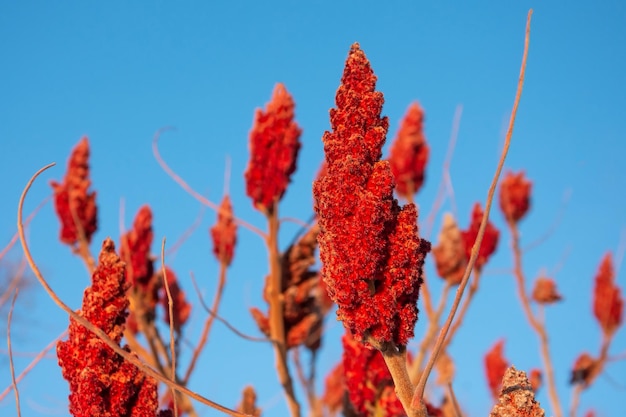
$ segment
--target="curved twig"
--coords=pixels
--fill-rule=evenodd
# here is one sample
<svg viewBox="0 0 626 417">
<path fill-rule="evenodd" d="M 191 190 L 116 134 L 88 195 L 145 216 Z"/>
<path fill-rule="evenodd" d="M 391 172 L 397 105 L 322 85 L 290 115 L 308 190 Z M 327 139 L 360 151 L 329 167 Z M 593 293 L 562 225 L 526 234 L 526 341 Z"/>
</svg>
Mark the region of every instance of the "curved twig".
<svg viewBox="0 0 626 417">
<path fill-rule="evenodd" d="M 219 205 L 212 202 L 197 192 L 190 186 L 178 175 L 170 168 L 160 154 L 158 147 L 158 141 L 162 133 L 168 131 L 175 129 L 171 127 L 166 127 L 158 130 L 153 137 L 152 145 L 153 153 L 157 162 L 166 173 L 180 186 L 189 194 L 204 205 L 212 209 L 218 213 L 222 210 Z M 233 217 L 234 221 L 239 225 L 266 239 L 266 233 L 254 226 L 236 217 Z M 233 216 L 230 212 L 227 214 Z"/>
<path fill-rule="evenodd" d="M 238 336 L 246 340 L 253 342 L 263 342 L 278 343 L 275 341 L 270 338 L 265 338 L 250 336 L 242 332 L 235 327 L 226 320 L 210 309 L 204 300 L 202 296 L 197 282 L 193 273 L 190 273 L 193 285 L 195 289 L 199 299 L 199 301 L 204 310 L 218 321 L 225 325 L 231 331 Z"/>
<path fill-rule="evenodd" d="M 478 255 L 478 251 L 480 247 L 487 225 L 488 219 L 496 188 L 510 145 L 514 127 L 517 110 L 520 100 L 523 87 L 530 35 L 530 26 L 533 10 L 530 9 L 527 16 L 526 30 L 523 55 L 517 89 L 504 146 L 499 162 L 490 187 L 488 193 L 485 209 L 478 234 L 475 242 L 472 248 L 471 255 L 462 280 L 457 290 L 454 302 L 447 320 L 445 324 L 442 328 L 430 358 L 415 390 L 412 402 L 412 406 L 417 408 L 423 404 L 423 397 L 427 380 L 444 343 L 449 329 L 451 325 Z"/>
<path fill-rule="evenodd" d="M 15 376 L 15 372 L 12 352 L 11 333 L 11 323 L 16 299 L 19 292 L 19 288 L 16 288 L 12 300 L 11 305 L 8 316 L 7 325 L 7 341 L 9 361 L 10 367 L 11 379 L 16 401 L 16 408 L 18 417 L 21 417 L 21 413 L 19 391 L 17 386 L 17 382 Z"/>
<path fill-rule="evenodd" d="M 55 347 L 58 342 L 68 334 L 67 328 L 66 330 L 54 339 L 36 355 L 33 359 L 15 379 L 16 384 L 20 382 L 46 355 L 49 351 Z M 0 402 L 2 402 L 7 395 L 12 391 L 15 385 L 11 384 L 0 394 Z"/>
<path fill-rule="evenodd" d="M 190 397 L 212 408 L 232 416 L 243 417 L 250 417 L 249 415 L 230 409 L 206 398 L 171 380 L 145 364 L 138 358 L 130 353 L 125 351 L 102 330 L 74 311 L 66 304 L 65 304 L 49 285 L 41 273 L 33 259 L 25 237 L 23 222 L 23 215 L 22 211 L 25 198 L 30 188 L 37 177 L 44 171 L 55 165 L 55 163 L 51 163 L 38 170 L 28 182 L 19 200 L 17 218 L 17 224 L 20 241 L 26 258 L 32 270 L 39 282 L 52 300 L 73 319 L 94 334 L 115 352 L 146 374 L 163 383 L 169 387 Z"/>
</svg>

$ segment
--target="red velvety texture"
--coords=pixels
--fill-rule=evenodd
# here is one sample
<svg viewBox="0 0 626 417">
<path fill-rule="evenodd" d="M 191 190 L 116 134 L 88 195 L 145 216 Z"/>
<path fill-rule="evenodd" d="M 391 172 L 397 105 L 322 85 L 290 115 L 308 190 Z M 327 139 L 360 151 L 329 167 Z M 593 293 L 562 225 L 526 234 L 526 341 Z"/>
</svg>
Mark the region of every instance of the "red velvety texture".
<svg viewBox="0 0 626 417">
<path fill-rule="evenodd" d="M 245 174 L 247 195 L 251 197 L 256 208 L 264 212 L 271 210 L 275 202 L 279 201 L 285 192 L 291 176 L 295 172 L 297 155 L 301 145 L 299 141 L 301 129 L 294 120 L 295 103 L 292 97 L 287 91 L 283 84 L 279 83 L 275 87 L 271 101 L 267 105 L 265 110 L 256 110 L 254 124 L 250 134 L 250 160 Z"/>
<path fill-rule="evenodd" d="M 231 264 L 234 254 L 234 250 L 237 238 L 237 226 L 234 219 L 232 202 L 229 197 L 225 196 L 220 205 L 217 215 L 217 223 L 209 230 L 213 241 L 213 252 L 219 261 L 227 265 Z"/>
<path fill-rule="evenodd" d="M 123 417 L 155 417 L 158 406 L 157 382 L 146 376 L 133 365 L 125 361 L 95 335 L 70 318 L 69 335 L 68 340 L 59 342 L 57 346 L 58 362 L 62 369 L 63 377 L 70 383 L 69 407 L 72 414 L 77 417 L 98 416 Z M 92 277 L 92 285 L 85 290 L 82 307 L 78 313 L 106 333 L 113 340 L 119 344 L 123 335 L 129 302 L 125 294 L 129 285 L 125 279 L 124 264 L 115 253 L 114 243 L 108 238 L 104 242 L 99 258 L 99 263 Z"/>
<path fill-rule="evenodd" d="M 607 252 L 601 263 L 595 278 L 594 296 L 593 303 L 593 312 L 604 333 L 611 336 L 622 324 L 624 299 L 622 297 L 620 288 L 615 284 L 615 274 L 611 254 Z"/>
<path fill-rule="evenodd" d="M 391 146 L 389 160 L 392 172 L 396 181 L 396 192 L 401 196 L 409 198 L 411 194 L 417 193 L 422 186 L 425 176 L 425 170 L 429 155 L 429 148 L 426 143 L 423 131 L 423 124 L 424 114 L 423 110 L 418 103 L 412 103 L 409 107 L 406 114 L 403 119 L 397 136 Z"/>
<path fill-rule="evenodd" d="M 370 336 L 379 342 L 392 342 L 403 346 L 412 338 L 418 312 L 416 305 L 422 280 L 422 266 L 430 244 L 418 236 L 416 209 L 414 205 L 400 206 L 393 196 L 394 179 L 387 161 L 380 161 L 388 125 L 387 118 L 380 117 L 384 99 L 382 93 L 375 91 L 376 78 L 365 55 L 356 43 L 350 50 L 336 98 L 337 108 L 330 110 L 332 132 L 324 132 L 323 139 L 327 168 L 327 174 L 314 182 L 315 209 L 321 230 L 318 240 L 323 268 L 323 276 L 330 296 L 338 306 L 337 315 L 358 341 Z"/>
<path fill-rule="evenodd" d="M 509 172 L 506 174 L 500 185 L 500 192 L 499 196 L 500 208 L 508 221 L 517 222 L 523 218 L 530 208 L 530 200 L 532 187 L 532 183 L 526 179 L 523 171 L 516 174 Z"/>
<path fill-rule="evenodd" d="M 88 138 L 84 136 L 73 150 L 68 162 L 67 172 L 62 183 L 51 181 L 51 185 L 54 191 L 54 198 L 55 210 L 61 222 L 60 241 L 69 245 L 75 245 L 80 237 L 79 225 L 87 242 L 89 243 L 93 234 L 97 229 L 97 207 L 95 202 L 96 192 L 88 192 L 91 184 L 89 177 L 89 156 L 90 152 Z"/>
</svg>

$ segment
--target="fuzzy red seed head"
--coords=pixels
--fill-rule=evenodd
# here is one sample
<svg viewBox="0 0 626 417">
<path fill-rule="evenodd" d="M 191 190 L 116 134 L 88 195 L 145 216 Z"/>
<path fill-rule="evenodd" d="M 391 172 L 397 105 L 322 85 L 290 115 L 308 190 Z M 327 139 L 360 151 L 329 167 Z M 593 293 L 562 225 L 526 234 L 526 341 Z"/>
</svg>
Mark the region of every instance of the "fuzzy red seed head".
<svg viewBox="0 0 626 417">
<path fill-rule="evenodd" d="M 122 236 L 120 248 L 120 256 L 127 265 L 127 278 L 132 285 L 143 288 L 148 286 L 153 277 L 154 270 L 153 261 L 150 255 L 150 250 L 153 239 L 153 234 L 152 223 L 153 217 L 151 209 L 148 205 L 144 205 L 139 210 L 134 220 L 132 229 Z"/>
<path fill-rule="evenodd" d="M 212 227 L 210 231 L 213 242 L 213 252 L 219 261 L 227 266 L 231 264 L 234 254 L 234 250 L 237 238 L 237 226 L 234 219 L 232 204 L 229 197 L 225 196 L 221 202 L 217 216 L 217 223 Z"/>
<path fill-rule="evenodd" d="M 90 152 L 88 138 L 84 136 L 73 150 L 69 159 L 66 175 L 62 183 L 51 181 L 51 185 L 54 191 L 55 210 L 61 222 L 60 241 L 69 245 L 75 245 L 83 234 L 88 244 L 97 229 L 97 207 L 95 201 L 96 193 L 88 190 L 91 184 L 89 177 L 89 156 Z"/>
<path fill-rule="evenodd" d="M 250 160 L 245 174 L 247 195 L 252 199 L 256 208 L 266 213 L 281 199 L 285 192 L 291 176 L 295 172 L 297 155 L 301 145 L 299 141 L 301 129 L 294 120 L 294 113 L 295 103 L 292 97 L 287 91 L 283 84 L 279 83 L 275 87 L 271 101 L 267 105 L 265 110 L 256 110 L 254 124 L 250 134 Z"/>
<path fill-rule="evenodd" d="M 551 304 L 556 302 L 561 301 L 562 297 L 557 290 L 555 281 L 549 278 L 545 277 L 539 277 L 535 282 L 533 290 L 532 295 L 533 300 L 540 304 Z"/>
<path fill-rule="evenodd" d="M 603 259 L 595 278 L 593 305 L 594 314 L 604 333 L 610 336 L 621 326 L 623 318 L 623 312 L 624 300 L 620 289 L 615 282 L 615 274 L 611 254 L 607 253 Z"/>
<path fill-rule="evenodd" d="M 392 172 L 396 181 L 396 192 L 401 196 L 407 198 L 411 198 L 413 194 L 418 192 L 423 183 L 425 175 L 425 168 L 428 161 L 429 152 L 429 148 L 426 142 L 423 131 L 423 126 L 424 112 L 417 102 L 411 104 L 401 124 L 397 137 L 391 145 L 389 160 Z"/>
<path fill-rule="evenodd" d="M 123 359 L 95 335 L 71 318 L 68 340 L 57 343 L 57 357 L 63 376 L 70 384 L 69 410 L 74 416 L 155 417 L 158 406 L 157 383 L 151 378 L 147 377 L 136 367 Z M 126 295 L 129 284 L 125 278 L 124 264 L 115 253 L 114 243 L 108 238 L 103 244 L 98 263 L 92 277 L 92 285 L 85 290 L 82 307 L 78 313 L 103 331 L 114 341 L 119 344 L 123 335 L 129 302 Z"/>
<path fill-rule="evenodd" d="M 380 116 L 384 99 L 382 93 L 375 91 L 376 78 L 365 55 L 358 44 L 354 44 L 349 52 L 340 86 L 336 95 L 336 108 L 330 110 L 332 132 L 324 132 L 323 139 L 327 168 L 327 174 L 314 182 L 315 209 L 321 230 L 318 238 L 325 282 L 330 296 L 338 306 L 337 316 L 359 341 L 370 336 L 379 342 L 393 342 L 404 346 L 412 336 L 418 312 L 416 305 L 422 280 L 422 265 L 431 245 L 418 236 L 416 209 L 414 205 L 400 206 L 393 196 L 394 179 L 387 161 L 380 161 L 388 125 L 387 119 Z"/>
<path fill-rule="evenodd" d="M 537 393 L 543 382 L 543 374 L 541 370 L 536 368 L 532 369 L 528 378 L 531 386 L 534 392 Z"/>
<path fill-rule="evenodd" d="M 508 361 L 504 357 L 504 340 L 499 340 L 487 354 L 484 359 L 486 373 L 488 384 L 494 399 L 498 398 L 500 394 L 500 389 L 503 377 L 509 365 Z"/>
<path fill-rule="evenodd" d="M 496 250 L 499 237 L 499 232 L 492 223 L 488 221 L 478 254 L 474 267 L 478 270 L 481 270 L 491 256 Z M 469 261 L 472 249 L 478 235 L 483 215 L 483 211 L 480 204 L 476 203 L 473 208 L 470 225 L 467 230 L 461 232 L 465 248 L 466 257 Z"/>
<path fill-rule="evenodd" d="M 516 223 L 524 217 L 530 206 L 532 183 L 526 179 L 523 171 L 516 174 L 508 171 L 501 183 L 500 188 L 499 200 L 501 209 L 507 221 Z"/>
</svg>

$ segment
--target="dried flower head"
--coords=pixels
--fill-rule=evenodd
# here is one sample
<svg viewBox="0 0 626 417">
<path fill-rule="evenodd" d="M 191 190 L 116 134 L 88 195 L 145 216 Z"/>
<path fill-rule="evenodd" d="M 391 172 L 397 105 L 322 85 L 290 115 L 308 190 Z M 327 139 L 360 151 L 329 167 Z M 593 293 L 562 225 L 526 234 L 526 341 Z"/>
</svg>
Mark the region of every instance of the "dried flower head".
<svg viewBox="0 0 626 417">
<path fill-rule="evenodd" d="M 188 303 L 185 297 L 185 293 L 180 287 L 176 275 L 167 265 L 164 269 L 173 305 L 173 309 L 172 323 L 175 331 L 179 334 L 183 325 L 186 323 L 190 316 L 191 312 L 191 304 Z M 164 285 L 163 285 L 159 294 L 159 298 L 165 313 L 163 318 L 165 323 L 170 325 L 169 302 L 167 292 Z M 159 281 L 163 283 L 163 272 L 159 271 L 157 275 Z"/>
<path fill-rule="evenodd" d="M 621 289 L 615 284 L 615 276 L 612 258 L 610 253 L 607 253 L 602 261 L 595 278 L 595 283 L 593 305 L 594 314 L 604 333 L 610 336 L 621 326 L 623 318 L 623 310 L 624 300 L 621 294 Z"/>
<path fill-rule="evenodd" d="M 512 172 L 507 172 L 500 185 L 500 190 L 499 199 L 501 209 L 507 221 L 516 223 L 524 217 L 530 206 L 530 200 L 532 185 L 530 181 L 526 179 L 523 171 L 516 174 Z"/>
<path fill-rule="evenodd" d="M 329 308 L 325 302 L 320 282 L 319 272 L 311 268 L 316 263 L 315 252 L 320 227 L 316 224 L 284 252 L 281 257 L 283 312 L 287 349 L 301 345 L 303 345 L 310 349 L 318 349 L 321 343 L 322 325 L 323 319 Z M 253 307 L 250 311 L 260 330 L 269 337 L 270 333 L 269 318 L 258 309 Z M 266 278 L 265 300 L 267 301 L 268 282 Z"/>
<path fill-rule="evenodd" d="M 422 265 L 431 244 L 419 238 L 417 224 L 417 211 L 414 205 L 400 206 L 393 196 L 394 181 L 388 162 L 380 160 L 389 120 L 380 117 L 384 99 L 382 93 L 375 91 L 376 78 L 364 53 L 356 42 L 349 52 L 340 86 L 336 95 L 337 108 L 330 110 L 332 132 L 325 132 L 323 136 L 324 147 L 328 169 L 325 176 L 314 182 L 315 209 L 321 229 L 319 240 L 324 279 L 331 297 L 338 305 L 338 317 L 359 341 L 370 337 L 378 343 L 392 342 L 404 346 L 413 335 L 418 310 L 416 305 L 422 280 Z"/>
<path fill-rule="evenodd" d="M 253 127 L 250 133 L 250 160 L 245 174 L 247 195 L 251 197 L 256 208 L 264 213 L 272 210 L 274 204 L 282 198 L 290 181 L 290 176 L 295 172 L 297 155 L 301 145 L 299 141 L 301 130 L 294 120 L 295 101 L 280 82 L 275 87 L 271 101 L 267 105 L 265 111 L 257 108 Z"/>
<path fill-rule="evenodd" d="M 128 281 L 134 286 L 142 289 L 146 289 L 151 286 L 154 271 L 153 260 L 150 255 L 150 250 L 153 239 L 153 234 L 152 223 L 153 217 L 151 209 L 148 205 L 144 205 L 139 209 L 134 220 L 132 229 L 123 235 L 121 239 L 120 250 L 120 256 L 127 266 L 126 270 Z"/>
<path fill-rule="evenodd" d="M 503 377 L 510 363 L 504 358 L 504 340 L 499 340 L 486 355 L 484 360 L 485 364 L 485 368 L 488 384 L 494 399 L 497 399 L 500 394 L 500 388 Z"/>
<path fill-rule="evenodd" d="M 438 357 L 435 366 L 437 372 L 437 376 L 436 383 L 441 386 L 446 386 L 452 383 L 454 379 L 455 373 L 455 367 L 454 362 L 450 355 L 444 350 Z"/>
<path fill-rule="evenodd" d="M 237 226 L 234 219 L 232 203 L 226 194 L 221 203 L 217 215 L 217 223 L 210 230 L 211 235 L 213 242 L 213 252 L 219 261 L 228 266 L 232 261 L 237 238 Z"/>
<path fill-rule="evenodd" d="M 543 375 L 541 370 L 539 369 L 535 368 L 530 371 L 529 381 L 534 392 L 537 393 L 543 382 Z"/>
<path fill-rule="evenodd" d="M 429 152 L 429 148 L 426 142 L 423 131 L 423 126 L 424 112 L 417 102 L 413 102 L 409 107 L 401 123 L 400 129 L 396 138 L 391 145 L 389 161 L 391 169 L 396 181 L 396 191 L 399 195 L 408 199 L 412 198 L 412 195 L 418 192 L 423 183 L 425 175 L 425 168 L 428 160 Z"/>
<path fill-rule="evenodd" d="M 572 368 L 570 383 L 573 384 L 581 384 L 585 387 L 588 387 L 598 375 L 601 369 L 599 361 L 586 352 L 584 352 L 578 356 Z"/>
<path fill-rule="evenodd" d="M 552 279 L 545 277 L 539 277 L 535 282 L 533 290 L 532 295 L 533 300 L 540 304 L 551 304 L 556 302 L 561 301 L 562 297 L 558 292 L 556 287 L 556 283 Z"/>
<path fill-rule="evenodd" d="M 58 362 L 62 369 L 63 377 L 70 383 L 69 409 L 74 416 L 155 417 L 158 406 L 157 382 L 146 376 L 133 365 L 127 362 L 90 331 L 70 318 L 69 335 L 68 340 L 59 342 L 57 346 Z M 103 331 L 119 345 L 123 335 L 126 316 L 129 303 L 126 294 L 129 285 L 125 278 L 124 264 L 115 253 L 114 243 L 108 238 L 103 244 L 99 259 L 99 263 L 92 276 L 92 285 L 85 290 L 82 307 L 78 313 Z"/>
<path fill-rule="evenodd" d="M 442 228 L 439 237 L 439 242 L 437 246 L 433 248 L 433 255 L 435 262 L 438 275 L 445 280 L 451 285 L 457 285 L 461 282 L 468 260 L 466 256 L 464 242 L 461 233 L 453 216 L 449 213 L 445 213 Z"/>
<path fill-rule="evenodd" d="M 240 403 L 237 407 L 237 411 L 248 415 L 254 417 L 261 417 L 261 409 L 257 407 L 256 403 L 257 395 L 254 387 L 250 386 L 246 386 L 242 393 L 242 399 Z"/>
<path fill-rule="evenodd" d="M 66 175 L 62 183 L 51 181 L 51 185 L 54 191 L 55 210 L 61 222 L 60 241 L 66 244 L 75 245 L 83 235 L 88 244 L 97 229 L 97 207 L 95 201 L 96 195 L 95 191 L 88 192 L 91 182 L 89 178 L 89 143 L 87 137 L 83 137 L 73 150 L 69 159 Z"/>
<path fill-rule="evenodd" d="M 489 417 L 508 417 L 512 416 L 527 417 L 545 417 L 545 412 L 541 407 L 539 403 L 535 400 L 534 391 L 526 375 L 523 371 L 517 370 L 512 366 L 507 369 L 502 380 L 502 389 L 498 397 L 498 402 L 493 408 Z"/>
<path fill-rule="evenodd" d="M 496 250 L 499 236 L 499 232 L 492 223 L 488 221 L 478 254 L 474 267 L 478 270 L 482 270 L 483 267 L 487 262 L 489 258 Z M 476 203 L 473 208 L 470 225 L 467 231 L 461 231 L 466 253 L 466 257 L 469 261 L 471 255 L 471 251 L 478 235 L 483 215 L 483 211 L 480 204 Z"/>
</svg>

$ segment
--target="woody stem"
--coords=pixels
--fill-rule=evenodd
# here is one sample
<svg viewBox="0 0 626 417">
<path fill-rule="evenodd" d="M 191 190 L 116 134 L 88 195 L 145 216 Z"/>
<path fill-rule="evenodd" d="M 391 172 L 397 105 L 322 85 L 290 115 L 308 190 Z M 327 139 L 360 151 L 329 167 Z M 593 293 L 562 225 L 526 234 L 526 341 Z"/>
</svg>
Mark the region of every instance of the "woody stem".
<svg viewBox="0 0 626 417">
<path fill-rule="evenodd" d="M 275 341 L 274 346 L 277 370 L 280 382 L 284 390 L 292 417 L 300 417 L 300 406 L 296 399 L 292 379 L 290 375 L 287 360 L 287 353 L 283 311 L 283 306 L 284 302 L 282 292 L 282 270 L 280 258 L 280 253 L 278 249 L 278 233 L 279 229 L 278 206 L 276 201 L 267 214 L 269 231 L 266 241 L 268 251 L 270 270 L 270 276 L 268 282 L 268 287 L 270 330 L 270 338 Z"/>
<path fill-rule="evenodd" d="M 560 417 L 563 415 L 556 388 L 554 373 L 549 351 L 549 342 L 547 332 L 544 325 L 534 315 L 531 308 L 529 299 L 525 289 L 525 279 L 522 268 L 521 251 L 519 241 L 519 232 L 517 226 L 513 221 L 508 222 L 512 237 L 512 245 L 514 256 L 514 271 L 516 279 L 519 298 L 528 321 L 533 329 L 537 334 L 540 340 L 542 361 L 543 360 L 546 373 L 549 397 L 552 405 L 555 417 Z"/>
</svg>

